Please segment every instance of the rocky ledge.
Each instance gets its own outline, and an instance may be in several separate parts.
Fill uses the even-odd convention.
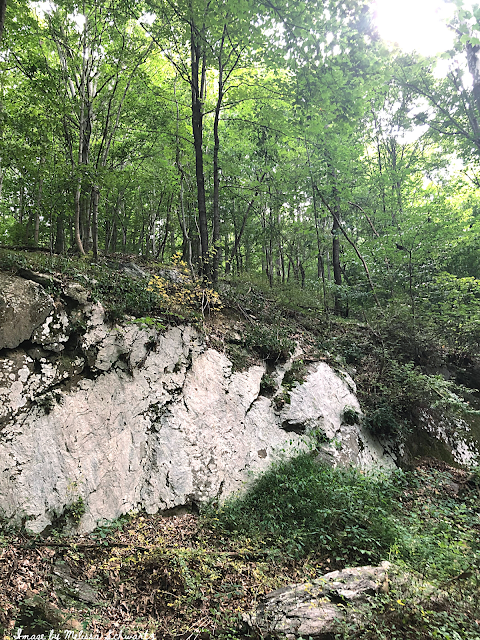
[[[390,468],[395,462],[360,424],[346,424],[343,416],[347,407],[352,415],[361,415],[353,380],[345,373],[335,371],[324,362],[309,362],[305,379],[290,392],[290,402],[280,407],[262,392],[263,363],[236,372],[226,355],[208,347],[199,332],[188,326],[170,328],[161,332],[134,322],[113,326],[106,323],[103,306],[89,300],[89,293],[79,285],[58,283],[55,300],[48,292],[49,277],[28,272],[21,277],[0,273],[0,508],[3,516],[38,533],[62,517],[82,531],[90,531],[99,523],[135,509],[144,509],[149,513],[221,498],[243,487],[251,475],[264,469],[280,455],[292,455],[322,441],[320,456],[331,464],[354,464],[364,468],[382,465]],[[269,374],[280,384],[292,361],[277,365]]]

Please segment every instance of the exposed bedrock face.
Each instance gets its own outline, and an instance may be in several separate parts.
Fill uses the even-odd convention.
[[[0,355],[0,512],[15,523],[24,522],[31,531],[40,532],[81,498],[86,509],[79,526],[82,531],[91,531],[99,521],[110,520],[135,508],[152,512],[226,496],[244,485],[279,456],[289,456],[316,445],[323,460],[331,464],[353,464],[364,468],[394,465],[394,461],[360,424],[345,425],[344,409],[361,414],[353,381],[345,374],[335,372],[325,362],[310,363],[305,380],[290,392],[290,402],[277,411],[274,400],[261,394],[261,380],[266,368],[260,364],[242,372],[232,372],[232,364],[225,355],[207,347],[202,338],[192,327],[174,327],[162,333],[133,323],[113,327],[106,325],[102,306],[88,303],[88,292],[63,290],[62,303],[56,302],[38,285],[9,275],[10,294],[3,293],[3,319],[18,313],[16,290],[26,291],[21,308],[32,321],[13,339],[5,340]],[[273,372],[280,381],[289,363]]]
[[[89,362],[88,377],[80,374],[69,389],[70,375],[81,369],[81,357],[68,368],[63,361],[52,362],[42,356],[37,363],[24,351],[14,351],[3,358],[4,370],[9,372],[1,386],[9,407],[0,442],[0,502],[5,515],[18,521],[26,517],[29,529],[39,532],[81,496],[88,507],[80,525],[90,531],[98,521],[115,517],[137,507],[150,512],[227,495],[248,481],[250,472],[263,470],[278,454],[288,455],[308,447],[308,432],[324,428],[326,436],[345,436],[345,447],[332,446],[332,459],[366,466],[377,463],[391,464],[358,428],[341,425],[344,406],[359,406],[347,383],[322,362],[314,365],[305,383],[291,392],[291,404],[281,412],[275,411],[270,399],[259,395],[264,366],[254,366],[243,372],[234,372],[226,356],[212,349],[206,349],[195,331],[188,327],[170,329],[161,336],[133,325],[111,329],[101,322],[101,308],[91,308],[88,329],[81,341]],[[284,430],[290,420],[301,426],[304,434]]]
[[[40,327],[54,310],[54,301],[39,284],[30,281],[0,272],[0,349],[6,348],[11,349],[17,347],[25,340],[29,340],[36,329]]]

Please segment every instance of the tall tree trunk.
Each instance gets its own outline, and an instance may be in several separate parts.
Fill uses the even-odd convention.
[[[334,209],[327,202],[320,192],[316,186],[317,191],[325,206],[329,210],[337,225],[338,230],[341,232],[349,244],[351,245],[362,264],[371,290],[376,304],[382,312],[382,308],[378,298],[376,292],[368,267],[365,260],[361,254],[356,244],[349,236],[342,226],[340,221]]]
[[[164,259],[164,255],[169,234],[171,226],[171,211],[173,200],[173,192],[169,198],[167,205],[167,215],[165,225],[165,229],[164,236],[161,243],[159,239],[159,245],[157,255],[157,259],[159,256],[162,263]]]
[[[176,91],[176,84],[177,78],[175,78],[174,85],[174,96],[176,107],[176,163],[177,169],[180,175],[180,187],[178,216],[180,227],[182,231],[183,240],[182,245],[182,258],[186,261],[191,273],[193,274],[192,253],[192,243],[186,221],[184,192],[185,176],[182,164],[181,165],[179,126],[180,118],[179,106]]]
[[[339,287],[342,283],[342,279],[340,259],[340,220],[338,216],[339,212],[334,212],[338,215],[333,216],[333,224],[331,232],[333,236],[332,251],[332,261],[334,280],[335,285]],[[340,295],[336,292],[335,295],[335,315],[342,315],[342,307]]]
[[[398,219],[397,214],[401,215],[403,206],[401,191],[401,182],[398,177],[397,154],[397,145],[395,139],[391,138],[389,142],[390,158],[391,158],[393,178],[392,191],[394,195],[394,200],[396,200],[398,210],[396,212],[394,206],[392,209],[391,222],[393,227],[398,225]]]
[[[7,4],[7,0],[0,0],[0,42],[2,37],[4,28],[5,19]]]
[[[20,225],[23,225],[24,203],[24,190],[23,179],[20,187],[19,198],[18,217],[18,221]]]
[[[319,226],[319,218],[317,198],[316,190],[314,180],[311,163],[309,150],[306,138],[305,139],[305,145],[309,167],[310,180],[312,191],[312,196],[313,206],[315,225],[317,245],[317,278],[322,279],[322,283],[324,307],[325,312],[328,312],[328,308],[326,292],[325,271],[324,266],[323,251]]]
[[[3,184],[4,176],[4,170],[1,164],[2,160],[1,156],[0,158],[0,203],[2,199]]]
[[[64,218],[63,213],[57,213],[56,231],[54,249],[55,253],[59,254],[63,254],[65,251],[65,239]]]
[[[191,56],[192,96],[192,127],[194,143],[197,192],[197,200],[201,249],[201,275],[208,276],[210,272],[208,261],[209,257],[209,245],[206,205],[203,150],[203,94],[204,84],[203,80],[206,68],[206,61],[193,24],[191,24]]]
[[[473,94],[477,110],[476,122],[478,126],[478,116],[480,116],[480,45],[476,44],[474,45],[467,41],[465,45],[465,51],[466,49],[468,68],[473,80]],[[478,32],[474,32],[475,36]]]
[[[240,229],[237,234],[237,230],[235,216],[233,216],[234,231],[235,235],[235,239],[234,246],[228,259],[226,263],[226,270],[230,265],[233,259],[237,257],[237,253],[243,236],[247,221],[254,204],[259,192],[259,185],[262,183],[266,176],[266,171],[260,179],[254,195],[250,201],[245,212]]]
[[[224,95],[223,72],[223,48],[227,31],[227,26],[225,23],[223,31],[218,58],[218,89],[217,100],[215,108],[214,127],[213,169],[213,181],[214,185],[213,202],[213,238],[212,238],[214,250],[212,268],[212,281],[215,285],[218,280],[218,271],[221,257],[220,238],[219,192],[220,188],[219,151],[220,144],[218,128],[219,128],[220,114],[221,107]]]
[[[99,205],[100,189],[98,185],[94,185],[92,189],[92,241],[93,257],[96,262],[98,258],[98,209]]]
[[[74,232],[75,242],[78,250],[81,255],[85,255],[85,251],[83,247],[80,228],[81,208],[81,192],[82,180],[80,174],[77,179],[77,183],[74,201]]]
[[[377,153],[377,162],[379,171],[382,206],[383,213],[386,214],[386,202],[385,187],[383,171],[383,166],[381,149],[380,138],[380,127],[377,120],[377,113],[373,110],[372,112],[374,120],[375,128],[376,143]]]
[[[334,280],[334,284],[339,288],[342,284],[342,275],[340,257],[340,234],[342,229],[341,224],[341,213],[340,198],[337,186],[335,171],[333,165],[328,162],[328,168],[332,186],[333,198],[333,206],[328,206],[324,198],[321,198],[332,215],[333,221],[331,233],[333,237],[332,244],[332,261]],[[343,316],[342,301],[338,289],[334,295],[334,309],[335,315]]]
[[[79,138],[78,159],[77,168],[78,172],[76,189],[74,203],[74,228],[75,242],[78,250],[81,255],[85,255],[85,252],[82,240],[81,227],[81,206],[82,184],[82,173],[80,168],[84,163],[86,154],[88,158],[88,150],[85,149],[87,125],[87,107],[86,103],[87,81],[87,60],[88,52],[87,47],[88,19],[85,15],[85,20],[83,32],[83,46],[82,65],[79,96],[80,101]]]
[[[43,183],[42,166],[45,162],[45,158],[43,156],[40,163],[39,172],[40,170],[39,178],[39,182],[37,194],[37,198],[35,211],[34,222],[34,245],[38,247],[39,239],[40,217],[40,210],[42,199]]]
[[[213,169],[213,180],[214,184],[213,201],[213,234],[212,241],[214,249],[211,275],[213,284],[216,284],[218,280],[218,271],[221,254],[221,249],[219,244],[220,236],[219,192],[220,186],[220,177],[218,160],[219,150],[219,137],[218,130],[220,115],[221,99],[220,89],[222,80],[221,75],[221,69],[220,67],[219,88],[219,94],[215,110],[214,129]]]

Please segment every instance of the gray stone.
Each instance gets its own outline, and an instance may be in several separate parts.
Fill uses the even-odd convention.
[[[49,314],[41,326],[38,327],[32,334],[31,338],[32,342],[39,344],[45,349],[59,354],[64,348],[64,344],[68,341],[70,333],[70,328],[69,319],[63,308],[59,305],[53,312]]]
[[[320,440],[324,439],[328,442],[322,445],[322,458],[333,461],[333,465],[347,466],[351,464],[363,468],[371,468],[381,466],[385,468],[395,468],[395,461],[393,457],[386,455],[382,446],[368,431],[362,424],[346,425],[342,420],[344,409],[348,407],[363,415],[357,398],[355,383],[346,372],[337,373],[323,361],[309,366],[310,373],[302,384],[295,387],[290,394],[290,404],[286,404],[280,415],[280,421],[284,428],[297,432],[302,430],[307,433],[316,434]]]
[[[282,421],[289,413],[279,416],[269,399],[260,395],[260,383],[265,367],[256,365],[243,372],[233,372],[231,363],[225,355],[205,347],[196,331],[189,327],[172,328],[162,334],[135,324],[112,328],[103,323],[103,308],[96,304],[88,309],[87,329],[81,340],[81,347],[96,375],[95,379],[80,378],[84,360],[39,358],[40,372],[35,370],[33,359],[25,353],[3,359],[4,375],[0,387],[4,400],[4,426],[0,449],[0,506],[8,516],[18,521],[27,515],[29,531],[40,532],[72,502],[71,487],[75,485],[87,507],[80,524],[81,530],[89,531],[104,519],[112,519],[132,509],[143,508],[150,512],[224,496],[243,487],[251,474],[264,470],[280,455],[293,455],[310,447],[308,430],[326,424],[340,428],[344,402],[351,405],[353,400],[344,380],[327,368],[314,366],[305,383],[292,393],[292,407],[296,420],[305,420],[307,435],[284,433]],[[357,454],[350,462],[363,464],[373,459],[376,464],[391,463]],[[53,402],[35,400],[54,389]],[[301,415],[298,406],[303,402],[305,409]]]
[[[322,445],[333,464],[354,464],[366,468],[373,466],[393,466],[393,462],[358,426],[342,426],[342,415],[346,405],[359,409],[352,380],[336,373],[324,363],[311,363],[305,382],[291,391],[291,404],[279,413],[270,399],[261,395],[260,384],[266,367],[257,364],[242,372],[234,372],[227,356],[207,347],[198,332],[190,327],[174,327],[162,333],[133,323],[112,327],[104,323],[104,310],[99,303],[80,304],[67,315],[68,306],[55,305],[38,284],[7,276],[13,297],[20,286],[25,308],[34,308],[40,298],[47,306],[26,333],[39,348],[5,350],[0,365],[0,509],[15,522],[27,521],[26,527],[36,534],[43,530],[80,496],[87,507],[78,527],[83,531],[90,531],[99,523],[140,507],[150,512],[226,496],[245,487],[250,477],[267,468],[275,459],[311,449],[312,438],[321,433],[328,442]],[[76,355],[59,354],[73,330],[79,333]],[[272,373],[280,383],[290,362]],[[286,432],[284,426],[298,424],[298,433]],[[81,376],[87,362],[89,377]],[[8,343],[16,346],[21,337]]]
[[[172,269],[164,269],[158,271],[158,275],[168,281],[174,284],[183,284],[187,282],[191,281],[191,276],[187,274],[183,273],[179,270],[174,268]]]
[[[251,629],[264,636],[292,639],[304,637],[319,640],[340,632],[347,622],[351,625],[359,623],[368,609],[368,602],[376,593],[388,591],[388,575],[389,563],[385,562],[379,567],[366,566],[330,572],[319,578],[307,583],[293,584],[273,592],[264,597],[253,613],[245,616],[244,620]]]
[[[63,288],[63,292],[65,296],[77,302],[82,305],[86,305],[90,298],[90,292],[78,283],[72,282],[66,284]]]
[[[139,266],[132,262],[128,262],[130,263],[121,264],[119,268],[125,275],[136,278],[147,278],[151,277],[149,273],[139,267]]]
[[[23,342],[30,339],[35,331],[55,309],[53,300],[40,285],[35,282],[0,272],[0,349],[6,348],[11,349],[17,347]]]
[[[92,586],[85,582],[74,577],[68,565],[64,561],[56,560],[53,570],[53,583],[54,589],[58,597],[62,600],[67,596],[79,600],[88,604],[98,604],[101,600],[97,592]]]

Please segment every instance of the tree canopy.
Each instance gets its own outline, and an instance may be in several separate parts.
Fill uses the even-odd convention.
[[[460,0],[451,26],[456,38],[455,48],[440,56],[449,63],[448,73],[439,73],[436,60],[386,46],[373,25],[371,4],[363,0],[286,1],[220,0],[147,0],[141,3],[62,0],[47,5],[12,0],[7,3],[2,41],[0,112],[0,241],[3,246],[33,246],[60,253],[90,254],[95,261],[104,254],[127,253],[165,261],[180,252],[192,271],[216,283],[225,276],[260,273],[272,286],[290,281],[309,288],[322,299],[326,314],[384,312],[393,304],[414,319],[421,311],[436,309],[446,321],[467,300],[478,303],[480,181],[480,9],[465,10]]]

